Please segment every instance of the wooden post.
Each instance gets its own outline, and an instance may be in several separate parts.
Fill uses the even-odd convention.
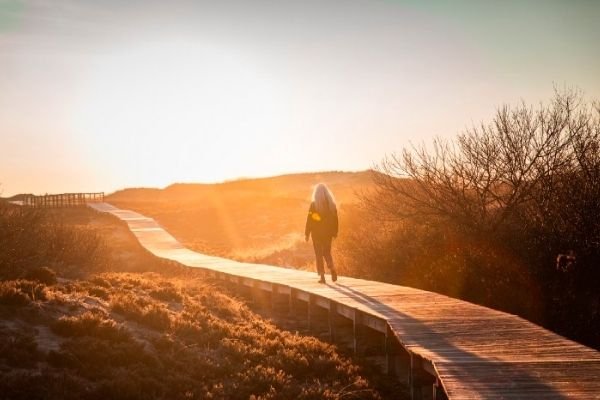
[[[361,322],[360,319],[360,312],[356,309],[354,309],[353,312],[352,316],[353,328],[353,351],[356,356],[358,353],[358,347],[359,331]]]
[[[312,323],[313,315],[314,297],[312,293],[309,293],[309,298],[307,304],[307,310],[308,328],[309,332],[313,327],[313,321]]]
[[[395,365],[396,359],[395,361],[396,351],[396,339],[389,325],[388,324],[386,328],[385,339],[385,346],[386,368],[386,373],[389,375],[395,375]]]
[[[257,286],[259,285],[258,281],[254,280],[253,279],[252,285],[252,289],[251,297],[252,295],[252,300],[255,306],[258,304],[259,297],[258,294],[259,287]]]
[[[426,400],[435,399],[439,397],[443,398],[443,391],[440,387],[438,378],[427,372],[423,365],[423,361],[420,357],[410,353],[409,385],[411,400]]]
[[[279,289],[278,284],[274,283],[271,283],[271,313],[274,313],[276,310],[276,304],[278,300],[279,294]]]
[[[440,383],[439,378],[436,377],[433,385],[432,392],[432,400],[437,400],[438,398],[438,392],[440,389]],[[441,396],[440,397],[441,399]]]
[[[330,340],[332,343],[335,341],[336,333],[337,307],[337,306],[336,302],[330,299],[329,302],[328,318],[329,332]]]
[[[290,287],[289,301],[288,308],[288,313],[290,317],[295,316],[296,306],[297,289],[293,288]]]
[[[409,375],[408,380],[409,384],[410,398],[411,400],[415,400],[416,398],[415,378],[417,366],[416,363],[417,363],[416,358],[412,353],[409,354],[410,358]]]
[[[243,282],[243,278],[241,276],[237,276],[236,282],[237,288],[237,290],[241,295],[245,295],[245,290]],[[205,278],[207,275],[207,273],[205,269],[202,269]]]

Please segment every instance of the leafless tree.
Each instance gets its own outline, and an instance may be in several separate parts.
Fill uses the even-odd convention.
[[[514,218],[540,218],[556,198],[557,189],[565,184],[565,177],[581,176],[585,180],[598,181],[600,114],[599,106],[583,104],[581,93],[572,90],[557,91],[551,104],[535,109],[524,104],[514,108],[506,106],[500,108],[491,124],[477,126],[461,134],[453,141],[435,140],[431,146],[412,147],[384,159],[375,175],[377,191],[369,203],[390,218],[432,218],[445,220],[465,228],[474,228],[494,231]]]

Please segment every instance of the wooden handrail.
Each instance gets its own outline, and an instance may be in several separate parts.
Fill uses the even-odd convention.
[[[24,206],[36,208],[54,208],[75,207],[84,206],[90,203],[104,202],[105,195],[104,192],[93,192],[85,193],[72,193],[50,194],[42,195],[38,196],[34,195],[27,195],[23,197],[22,205]]]

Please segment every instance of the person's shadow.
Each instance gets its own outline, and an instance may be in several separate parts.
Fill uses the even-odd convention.
[[[369,296],[341,283],[327,285],[333,289],[367,306],[372,305],[374,310],[387,317],[389,325],[404,348],[402,334],[397,334],[398,330],[411,330],[419,334],[409,336],[407,346],[412,347],[420,347],[430,350],[435,356],[426,358],[431,358],[439,372],[444,371],[440,375],[453,375],[440,377],[445,388],[450,390],[448,396],[452,398],[452,387],[468,387],[470,383],[479,398],[513,398],[562,399],[567,397],[543,381],[542,377],[527,370],[526,361],[520,362],[511,362],[493,358],[486,358],[464,349],[451,342],[453,338],[436,331],[422,321],[387,305],[376,298]],[[477,336],[477,333],[470,333],[465,342],[465,347],[468,347],[468,340]],[[463,383],[457,385],[450,382],[456,379]],[[461,324],[460,319],[455,319],[452,323]],[[488,336],[490,341],[494,341],[493,334]],[[478,342],[481,346],[481,335]],[[537,338],[531,338],[533,342]],[[456,395],[461,396],[457,391]],[[507,344],[498,344],[502,346]]]

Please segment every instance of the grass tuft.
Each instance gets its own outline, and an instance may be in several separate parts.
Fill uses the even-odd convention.
[[[33,301],[41,301],[46,300],[46,286],[40,283],[27,280],[20,279],[0,282],[0,304],[8,306],[24,306],[29,304]]]
[[[118,326],[115,321],[107,318],[100,312],[93,312],[89,311],[77,316],[64,316],[57,320],[51,327],[52,331],[57,334],[64,337],[78,337],[89,336],[116,342],[120,342],[130,340],[130,336],[126,330]]]

